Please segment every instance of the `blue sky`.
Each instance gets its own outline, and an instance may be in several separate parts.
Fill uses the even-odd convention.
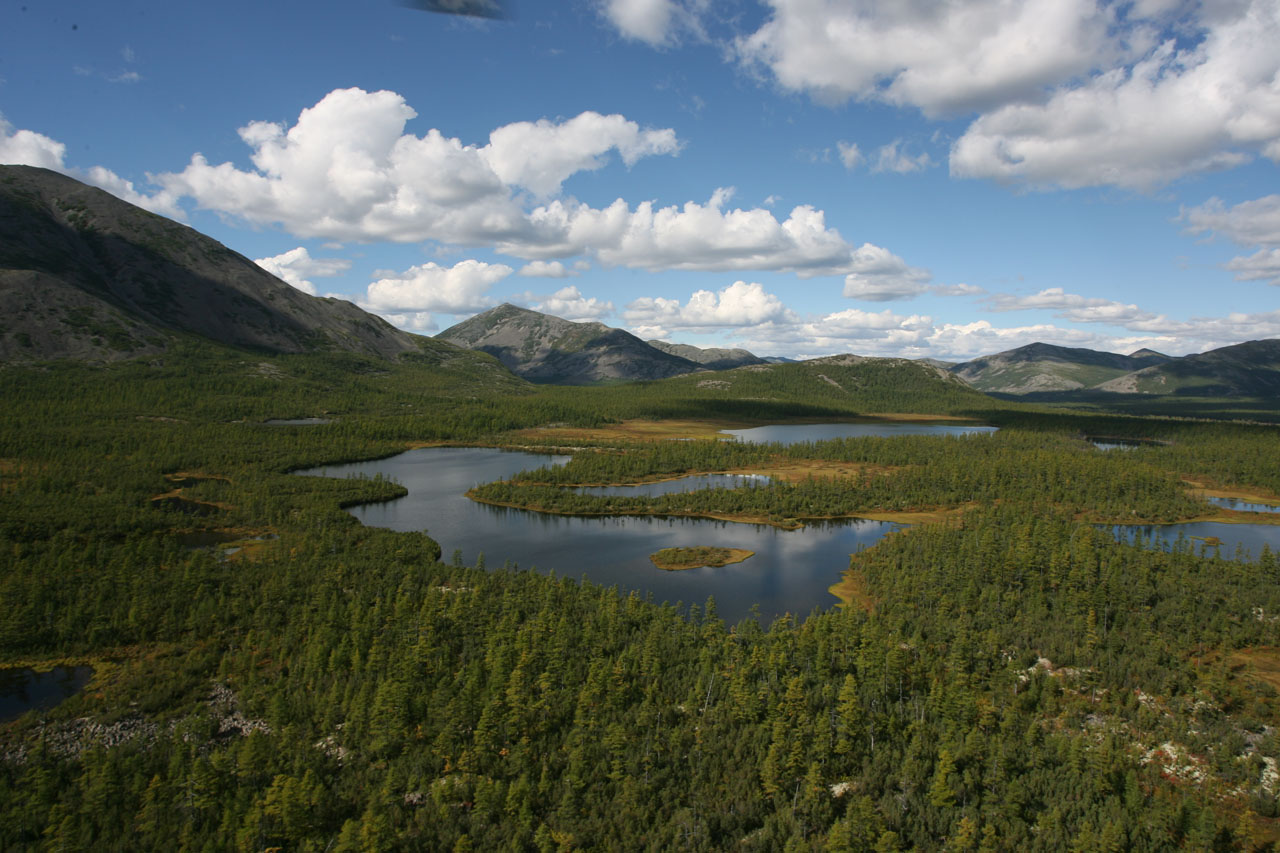
[[[876,2],[872,0],[583,0],[561,3],[509,0],[505,21],[436,14],[382,0],[296,3],[10,2],[0,8],[0,161],[55,168],[198,228],[306,291],[349,299],[407,329],[431,334],[501,301],[631,329],[641,336],[803,358],[837,352],[962,360],[1037,341],[1128,353],[1143,346],[1178,355],[1280,333],[1280,2],[1276,0],[1022,0]]]

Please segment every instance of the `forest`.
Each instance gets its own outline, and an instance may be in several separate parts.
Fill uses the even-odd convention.
[[[771,369],[600,387],[539,387],[425,359],[392,365],[347,354],[270,356],[190,343],[160,358],[99,366],[59,363],[0,369],[0,668],[92,665],[89,687],[60,704],[0,723],[0,850],[514,850],[1057,851],[1274,850],[1280,837],[1280,559],[1121,543],[1100,525],[1209,518],[1269,524],[1280,520],[1208,505],[1211,492],[1280,503],[1277,427],[1244,422],[1083,412],[995,400],[921,370],[873,363],[778,365]],[[923,520],[857,554],[832,582],[844,603],[824,610],[725,624],[711,600],[681,607],[550,573],[459,564],[426,535],[363,527],[344,508],[405,493],[393,480],[296,477],[302,467],[391,456],[407,448],[440,443],[572,452],[572,462],[477,486],[473,498],[548,513],[730,516],[789,526],[817,518],[912,513]],[[854,420],[877,415],[943,417],[999,426],[990,436],[861,438],[783,445],[642,437],[638,424],[680,429]],[[594,497],[566,486],[646,482],[695,472],[791,472],[758,485],[647,498]],[[1144,439],[1126,451],[1098,451],[1090,437]],[[312,427],[268,424],[289,418],[319,418]],[[209,542],[241,544],[230,557]]]

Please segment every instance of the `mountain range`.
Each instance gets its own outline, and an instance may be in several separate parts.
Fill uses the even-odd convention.
[[[206,235],[55,172],[26,166],[0,166],[0,362],[32,362],[66,358],[102,362],[162,353],[178,341],[192,337],[246,350],[281,354],[320,351],[346,352],[387,361],[410,357],[438,364],[448,360],[511,376],[483,352],[491,355],[511,372],[532,382],[566,384],[660,379],[788,360],[758,357],[743,349],[710,349],[641,338],[597,322],[574,322],[504,303],[429,338],[404,332],[345,300],[306,295]],[[1274,398],[1280,397],[1280,341],[1263,339],[1178,358],[1145,349],[1125,355],[1036,343],[955,365],[926,360],[931,369],[946,371],[982,392],[1049,400],[1117,395]]]
[[[1178,358],[1145,349],[1126,355],[1035,343],[952,366],[951,371],[980,391],[1006,395],[1032,395],[1044,399],[1067,399],[1081,395],[1132,394],[1175,396],[1275,398],[1280,395],[1280,339],[1247,342]]]
[[[596,322],[575,322],[504,303],[444,330],[436,338],[466,348],[490,353],[516,374],[532,382],[570,385],[600,382],[661,379],[709,369],[716,370],[762,362],[746,350],[705,349],[656,341],[646,342],[631,333]]]

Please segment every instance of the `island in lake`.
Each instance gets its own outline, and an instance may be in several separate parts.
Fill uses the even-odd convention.
[[[671,571],[707,567],[719,567],[744,561],[753,556],[755,552],[746,549],[699,546],[697,547],[676,547],[662,549],[650,556],[650,560],[660,569]]]

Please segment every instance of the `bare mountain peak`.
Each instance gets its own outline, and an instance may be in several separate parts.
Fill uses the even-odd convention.
[[[0,318],[0,359],[9,360],[68,358],[111,360],[163,351],[177,335],[190,334],[231,346],[281,353],[323,349],[341,350],[388,358],[421,350],[423,338],[402,331],[346,301],[312,297],[288,285],[243,256],[187,226],[138,208],[108,193],[52,171],[26,166],[0,166]]]

